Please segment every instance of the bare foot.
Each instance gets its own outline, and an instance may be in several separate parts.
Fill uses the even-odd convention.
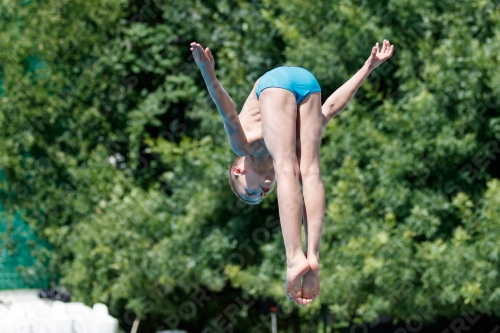
[[[299,255],[292,260],[287,260],[287,264],[286,281],[285,288],[286,296],[291,300],[295,302],[299,305],[305,305],[306,303],[302,296],[302,277],[310,270],[310,266],[309,262],[303,254]]]
[[[318,261],[314,260],[309,260],[310,270],[304,275],[302,283],[302,295],[301,293],[303,299],[304,305],[309,303],[313,301],[320,293],[319,267]]]

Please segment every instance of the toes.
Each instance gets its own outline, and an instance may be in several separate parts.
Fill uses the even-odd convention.
[[[314,301],[317,297],[317,295],[314,296],[310,297],[312,298],[304,298],[303,301],[303,305],[306,305]]]
[[[298,305],[300,306],[304,306],[310,303],[316,299],[318,295],[315,295],[310,298],[296,297],[295,297],[291,294],[287,293],[286,296],[289,300],[294,302]]]
[[[297,297],[296,299],[296,303],[299,305],[303,306],[306,305],[306,299],[305,299],[301,297]]]
[[[303,298],[299,296],[295,296],[289,293],[286,293],[286,297],[291,301],[295,302],[297,305],[302,306],[307,305],[305,304],[310,303],[306,300],[308,299]]]

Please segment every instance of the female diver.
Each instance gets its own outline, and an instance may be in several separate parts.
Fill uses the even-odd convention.
[[[231,187],[237,196],[243,201],[250,204],[258,204],[274,188],[275,180],[279,181],[278,196],[279,213],[286,252],[287,267],[285,289],[286,296],[300,305],[307,305],[320,294],[319,265],[319,251],[325,208],[325,195],[320,171],[319,150],[323,128],[337,114],[345,108],[367,76],[378,66],[392,56],[394,48],[388,40],[384,40],[381,50],[377,42],[364,65],[356,74],[339,88],[321,105],[321,89],[315,77],[305,69],[297,67],[278,67],[266,73],[257,80],[239,115],[232,100],[215,76],[215,60],[209,48],[203,49],[199,43],[191,42],[191,51],[204,79],[209,92],[221,115],[232,149],[238,156],[231,165],[229,172],[229,179]],[[304,222],[306,238],[306,251],[302,249],[301,234],[302,218]]]

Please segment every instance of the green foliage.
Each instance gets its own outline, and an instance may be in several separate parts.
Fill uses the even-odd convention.
[[[282,309],[307,322],[315,319],[324,303],[340,325],[371,320],[384,313],[403,320],[425,313],[425,320],[482,310],[499,316],[500,302],[499,275],[500,171],[500,72],[500,9],[489,1],[315,1],[208,1],[40,1],[28,3],[0,1],[0,127],[0,166],[7,180],[1,183],[0,200],[7,209],[20,212],[27,223],[54,248],[48,268],[78,299],[88,303],[102,301],[120,318],[129,310],[145,318],[142,330],[156,329],[201,287],[211,295],[210,307],[198,306],[195,314],[180,321],[179,326],[201,332],[238,297],[246,301],[231,320],[236,330],[245,331],[263,318],[251,299],[276,301]],[[240,109],[258,76],[280,64],[304,66],[317,76],[325,98],[361,67],[374,42],[387,38],[397,47],[395,55],[372,74],[345,111],[326,126],[321,154],[327,206],[321,253],[321,299],[298,311],[283,295],[284,250],[274,193],[259,207],[248,207],[236,199],[227,185],[226,172],[232,157],[219,115],[190,56],[189,42],[197,41],[214,51],[217,75]],[[293,315],[282,328],[297,331],[298,320]]]

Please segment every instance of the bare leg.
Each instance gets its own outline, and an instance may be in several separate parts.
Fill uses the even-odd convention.
[[[305,305],[306,303],[302,296],[302,278],[310,269],[309,263],[303,252],[301,239],[302,199],[299,186],[299,178],[300,172],[296,154],[296,124],[297,108],[295,96],[290,91],[278,88],[269,88],[262,91],[259,101],[263,134],[267,148],[273,159],[276,177],[278,182],[277,192],[280,218],[286,251],[287,263],[287,268],[285,289],[286,295],[300,305]]]
[[[319,267],[319,249],[324,218],[325,206],[325,198],[324,189],[321,177],[319,158],[319,148],[320,148],[323,123],[323,116],[321,112],[321,97],[320,93],[314,93],[305,98],[299,106],[300,128],[300,171],[301,175],[304,200],[304,213],[305,226],[307,229],[306,253],[308,261],[310,265],[310,269],[303,279],[302,290],[302,296],[308,303],[318,296],[320,292]]]

